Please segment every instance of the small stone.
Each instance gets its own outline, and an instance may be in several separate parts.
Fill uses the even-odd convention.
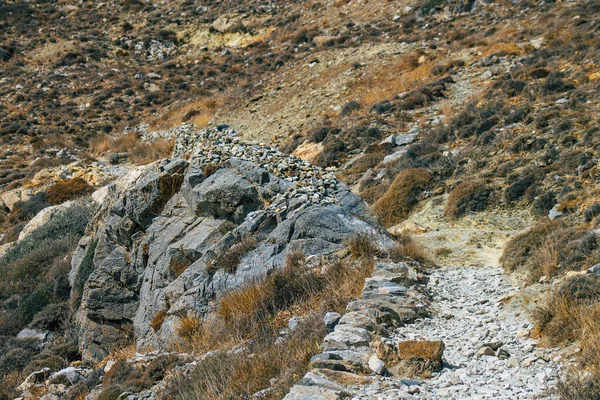
[[[385,369],[385,363],[376,356],[378,355],[373,354],[369,359],[368,364],[370,369],[374,372],[379,375],[382,375]]]
[[[496,352],[496,357],[498,357],[500,359],[507,359],[511,356],[510,355],[506,350],[499,348]]]
[[[506,362],[506,365],[509,367],[514,368],[518,368],[520,365],[518,358],[514,357],[509,357]]]
[[[290,330],[295,330],[293,329],[297,328],[301,321],[301,319],[299,316],[295,316],[291,318],[290,319],[288,322],[288,326]]]
[[[341,315],[339,313],[335,312],[329,312],[324,315],[323,321],[328,332],[332,332],[340,320],[341,319]]]
[[[496,354],[492,348],[488,347],[481,347],[477,353],[477,358],[481,358],[483,356],[495,356],[495,354]]]

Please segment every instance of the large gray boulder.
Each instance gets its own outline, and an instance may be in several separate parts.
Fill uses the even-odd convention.
[[[289,249],[301,249],[306,256],[329,254],[341,248],[348,237],[359,234],[369,235],[382,246],[391,246],[392,241],[374,221],[365,204],[330,174],[276,150],[251,144],[245,145],[233,137],[221,142],[219,136],[203,138],[189,161],[175,160],[158,163],[139,172],[124,191],[109,187],[105,202],[89,229],[90,233],[81,240],[72,260],[71,281],[75,298],[82,298],[77,316],[81,327],[80,348],[85,359],[91,362],[101,360],[116,347],[135,340],[139,352],[162,350],[178,343],[177,328],[182,317],[188,315],[207,319],[214,311],[214,301],[227,292],[262,279],[272,270],[284,266]],[[255,244],[242,255],[234,268],[214,268],[214,260],[247,237],[252,237]]]
[[[227,218],[237,223],[241,223],[249,212],[257,210],[261,205],[258,192],[254,185],[234,169],[230,168],[225,168],[218,171],[195,186],[190,190],[187,191],[186,199],[193,212],[198,216],[202,217]]]

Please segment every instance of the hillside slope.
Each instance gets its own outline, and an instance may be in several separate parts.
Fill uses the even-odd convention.
[[[391,382],[391,394],[426,398],[447,371],[456,343],[448,343],[445,365],[433,342],[455,327],[447,311],[461,303],[490,315],[484,325],[509,314],[511,324],[500,328],[524,362],[529,344],[555,349],[523,368],[526,374],[549,362],[546,395],[570,399],[597,399],[600,389],[600,266],[599,106],[600,98],[599,1],[371,0],[297,1],[140,1],[0,1],[0,399],[43,393],[69,398],[117,398],[122,394],[187,398],[281,398],[299,381],[298,396],[316,380],[320,389],[369,397],[376,385]],[[416,371],[393,366],[403,341],[430,321],[440,337],[421,336],[436,352],[418,378],[435,377],[420,386],[421,395],[401,381]],[[493,293],[478,285],[484,270],[493,275]],[[264,366],[284,347],[286,351],[271,368]],[[453,292],[469,299],[447,299]],[[474,369],[482,361],[467,357]],[[516,325],[527,325],[517,338]],[[457,311],[457,321],[470,316]]]

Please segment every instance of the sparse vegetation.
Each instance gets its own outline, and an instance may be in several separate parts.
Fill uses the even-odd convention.
[[[304,374],[311,356],[315,354],[326,332],[322,320],[323,314],[327,311],[336,310],[342,313],[348,301],[360,295],[364,280],[372,271],[373,259],[365,256],[363,250],[367,247],[370,253],[378,251],[373,244],[362,238],[349,239],[349,244],[357,258],[338,261],[331,265],[322,265],[319,270],[309,269],[300,262],[304,256],[297,250],[288,255],[286,267],[268,274],[264,281],[248,285],[224,295],[218,301],[217,315],[205,322],[193,317],[182,317],[178,331],[186,346],[200,352],[230,348],[239,343],[252,343],[240,353],[219,352],[199,363],[190,376],[179,378],[169,390],[172,396],[179,398],[191,397],[217,399],[248,396],[270,385],[271,379],[276,378],[277,382],[266,398],[279,398]],[[279,332],[287,326],[287,322],[293,314],[301,317],[301,324],[286,335],[282,344],[274,344]]]
[[[453,218],[458,218],[470,212],[476,212],[486,210],[492,191],[488,186],[481,182],[463,182],[455,187],[451,192],[444,210],[444,215]]]
[[[432,176],[425,169],[408,169],[399,173],[394,180],[383,196],[373,204],[373,209],[380,219],[384,226],[389,227],[399,223],[409,216],[411,212],[418,203],[424,192],[428,187]]]
[[[255,237],[251,236],[247,236],[242,238],[225,250],[215,258],[207,263],[207,270],[212,273],[222,269],[231,274],[235,274],[243,257],[257,246],[257,241]]]
[[[553,276],[562,272],[583,270],[588,268],[596,262],[599,252],[598,242],[595,234],[576,229],[563,222],[555,221],[550,221],[534,226],[527,232],[517,236],[508,243],[500,260],[504,268],[509,272],[524,272],[530,282],[536,281],[543,276]]]
[[[88,184],[83,178],[74,178],[72,179],[58,182],[48,188],[46,192],[46,200],[50,203],[54,205],[60,204],[86,195],[93,191],[93,187]]]
[[[395,261],[400,261],[413,260],[418,262],[425,267],[430,267],[435,265],[435,261],[431,256],[429,251],[409,234],[402,234],[397,237],[395,246],[390,249],[388,253],[390,258]]]
[[[595,276],[588,276],[584,275],[571,278],[565,282],[554,292],[549,294],[545,303],[537,309],[534,315],[538,334],[551,345],[564,345],[576,342],[582,350],[577,356],[581,367],[569,371],[559,384],[557,390],[562,399],[570,400],[577,399],[591,399],[597,397],[600,388],[598,384],[600,377],[598,370],[600,366],[600,280]]]

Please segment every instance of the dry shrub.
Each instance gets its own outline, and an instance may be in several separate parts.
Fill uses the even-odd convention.
[[[198,333],[202,330],[202,324],[199,318],[192,316],[183,316],[180,320],[176,330],[177,330],[177,335],[181,338],[189,341],[196,337]]]
[[[46,192],[46,200],[53,205],[61,204],[67,201],[81,197],[92,192],[94,188],[88,184],[83,178],[73,178],[73,179],[60,181],[51,186]]]
[[[483,182],[479,181],[473,182],[465,182],[461,183],[454,188],[450,194],[444,210],[444,215],[453,218],[458,218],[470,212],[484,211],[487,207],[492,190]]]
[[[386,228],[399,223],[406,219],[410,214],[418,203],[423,191],[427,189],[431,179],[431,175],[425,169],[418,168],[403,170],[397,175],[391,185],[383,196],[373,204],[372,208]]]
[[[198,128],[203,128],[207,126],[217,111],[223,104],[227,104],[229,100],[226,96],[205,96],[206,94],[210,95],[210,91],[206,93],[202,92],[202,97],[197,98],[178,108],[175,108],[164,113],[155,121],[150,125],[154,128],[169,129],[184,122],[189,122],[193,124]]]
[[[97,156],[105,156],[110,153],[127,153],[130,161],[137,165],[143,165],[170,156],[174,145],[174,141],[169,139],[160,139],[150,142],[142,141],[138,133],[134,132],[119,137],[115,137],[107,135],[103,135],[93,139],[90,142],[90,151]]]
[[[215,258],[207,263],[207,271],[212,274],[220,269],[222,269],[231,274],[235,274],[244,255],[245,255],[256,247],[258,243],[255,237],[251,236],[247,236],[242,238],[232,246],[226,249]]]
[[[286,266],[293,268],[299,268],[305,265],[306,257],[303,251],[300,247],[293,247],[286,255]]]
[[[156,313],[151,322],[151,326],[154,331],[157,332],[161,328],[164,321],[167,315],[164,311],[161,310]]]
[[[371,260],[381,252],[379,245],[374,241],[372,237],[366,234],[359,234],[350,237],[346,239],[345,243],[352,257],[359,259],[363,258],[367,260]]]
[[[567,345],[574,342],[578,343],[581,350],[578,354],[579,369],[569,371],[557,387],[557,391],[561,398],[567,400],[590,399],[597,399],[600,393],[600,278],[586,275],[572,277],[547,297],[545,303],[536,310],[533,315],[536,326],[536,332],[548,345]]]
[[[416,261],[422,265],[430,267],[435,266],[435,261],[431,256],[429,251],[414,239],[411,235],[403,233],[397,237],[396,244],[388,251],[388,255],[392,260],[397,262],[402,261],[412,260]]]
[[[156,383],[164,378],[168,372],[181,363],[178,357],[171,355],[160,355],[143,365],[130,363],[125,360],[120,360],[115,363],[105,375],[103,381],[103,385],[104,389],[99,398],[113,399],[117,397],[122,393],[127,391],[138,392],[142,391],[151,387]]]
[[[378,145],[376,146],[371,146],[366,150],[365,154],[353,162],[350,168],[345,169],[339,176],[343,181],[351,184],[357,181],[370,169],[374,168],[383,161],[388,152],[388,146],[384,145]]]
[[[546,221],[536,225],[526,232],[517,236],[507,243],[500,261],[504,269],[509,272],[513,272],[525,265],[535,250],[541,247],[549,234],[558,228],[559,223],[556,221]]]
[[[13,399],[18,397],[20,393],[16,388],[24,381],[25,377],[21,373],[17,372],[10,372],[2,377],[0,380],[0,399]]]
[[[270,387],[274,378],[276,383],[262,398],[267,399],[280,399],[285,396],[290,387],[303,376],[313,354],[317,353],[322,339],[326,333],[320,315],[312,315],[302,320],[298,327],[292,331],[283,343],[275,345],[265,340],[253,342],[244,352],[238,354],[223,352],[210,356],[199,362],[188,377],[180,376],[168,387],[169,397],[179,399],[197,398],[202,399],[234,399],[249,398],[255,393],[263,389]]]
[[[564,378],[559,381],[556,388],[556,392],[561,400],[597,400],[600,396],[600,373],[588,371],[581,373],[581,371],[570,371]]]
[[[568,225],[565,221],[546,221],[533,227],[528,231],[512,239],[507,245],[500,260],[503,267],[509,272],[519,271],[525,273],[529,282],[534,282],[544,275],[552,276],[565,271],[586,269],[596,262],[600,252],[598,240],[596,234],[590,233]]]
[[[372,181],[361,190],[360,195],[365,201],[367,203],[371,205],[373,204],[385,194],[390,185],[390,181]]]
[[[286,264],[283,268],[271,271],[262,282],[255,282],[225,294],[216,301],[216,312],[203,321],[183,319],[178,330],[179,337],[183,339],[180,350],[201,353],[210,351],[230,349],[238,344],[244,344],[243,351],[236,353],[223,351],[201,361],[189,377],[180,376],[168,390],[171,397],[182,398],[222,399],[245,398],[257,391],[272,386],[265,399],[281,399],[288,389],[303,376],[307,369],[311,356],[318,352],[319,346],[326,333],[322,320],[325,313],[332,310],[342,312],[350,301],[361,295],[365,278],[371,275],[373,268],[373,259],[362,258],[362,252],[356,252],[358,259],[347,259],[310,267],[306,266],[303,252],[297,248],[291,248],[286,258]],[[275,341],[292,316],[301,316],[300,325],[286,335],[283,344]],[[366,247],[372,252],[372,245],[363,243],[358,248]],[[274,377],[277,384],[271,384]]]

